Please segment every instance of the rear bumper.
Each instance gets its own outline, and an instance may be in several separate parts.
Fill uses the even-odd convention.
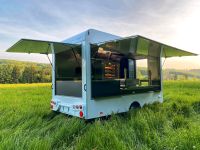
[[[80,118],[84,118],[85,116],[85,104],[84,106],[83,102],[81,98],[70,97],[64,96],[54,96],[51,102],[51,109],[54,111],[60,112],[66,114],[78,117]]]

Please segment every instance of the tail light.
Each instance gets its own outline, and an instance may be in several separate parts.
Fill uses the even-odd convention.
[[[79,114],[79,115],[82,119],[83,115],[83,111],[80,111]]]

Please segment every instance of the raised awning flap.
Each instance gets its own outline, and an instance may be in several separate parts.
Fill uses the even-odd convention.
[[[166,57],[165,58],[170,57],[174,57],[189,56],[197,56],[197,54],[193,53],[187,51],[172,47],[167,45],[163,45],[163,50],[162,57]]]
[[[163,49],[162,53],[162,57],[171,57],[190,56],[196,56],[198,55],[187,51],[186,51],[170,46],[153,40],[137,35],[138,36],[127,37],[129,38],[124,38],[117,40],[106,42],[97,45],[106,49],[112,49],[117,51],[121,53],[128,54],[132,54],[133,56],[134,57],[139,58],[143,58],[143,56],[149,56],[156,57],[160,57],[161,48],[162,49]]]
[[[32,53],[47,54],[51,54],[50,42],[51,43],[53,43],[55,53],[57,53],[66,50],[72,49],[76,47],[80,47],[80,45],[64,43],[48,41],[44,41],[28,39],[22,39],[20,40],[7,50],[7,52],[24,53]]]

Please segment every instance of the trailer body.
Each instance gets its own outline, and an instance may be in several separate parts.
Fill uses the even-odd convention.
[[[146,104],[150,104],[157,101],[159,102],[163,102],[162,69],[162,57],[183,56],[192,56],[196,54],[181,50],[147,38],[138,35],[122,38],[122,37],[99,31],[92,29],[88,30],[61,42],[31,40],[23,39],[7,50],[9,52],[23,52],[47,54],[52,54],[52,95],[51,106],[52,110],[86,119],[91,119],[118,113],[126,112],[135,107],[141,107]],[[137,65],[139,60],[145,60],[147,65],[145,76],[141,77],[139,76],[138,72],[139,67]]]

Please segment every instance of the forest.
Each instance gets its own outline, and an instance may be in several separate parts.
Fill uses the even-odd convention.
[[[49,64],[37,63],[31,62],[27,62],[11,60],[0,60],[0,84],[15,83],[47,83],[51,82],[51,65]],[[200,69],[183,70],[173,69],[163,69],[163,79],[166,80],[193,80],[200,79]],[[140,78],[147,78],[147,68],[141,67],[139,67],[137,71],[137,76]]]
[[[51,82],[51,66],[48,64],[44,64],[28,62],[23,62],[11,60],[0,60],[0,83],[4,84],[9,83],[42,83]]]

